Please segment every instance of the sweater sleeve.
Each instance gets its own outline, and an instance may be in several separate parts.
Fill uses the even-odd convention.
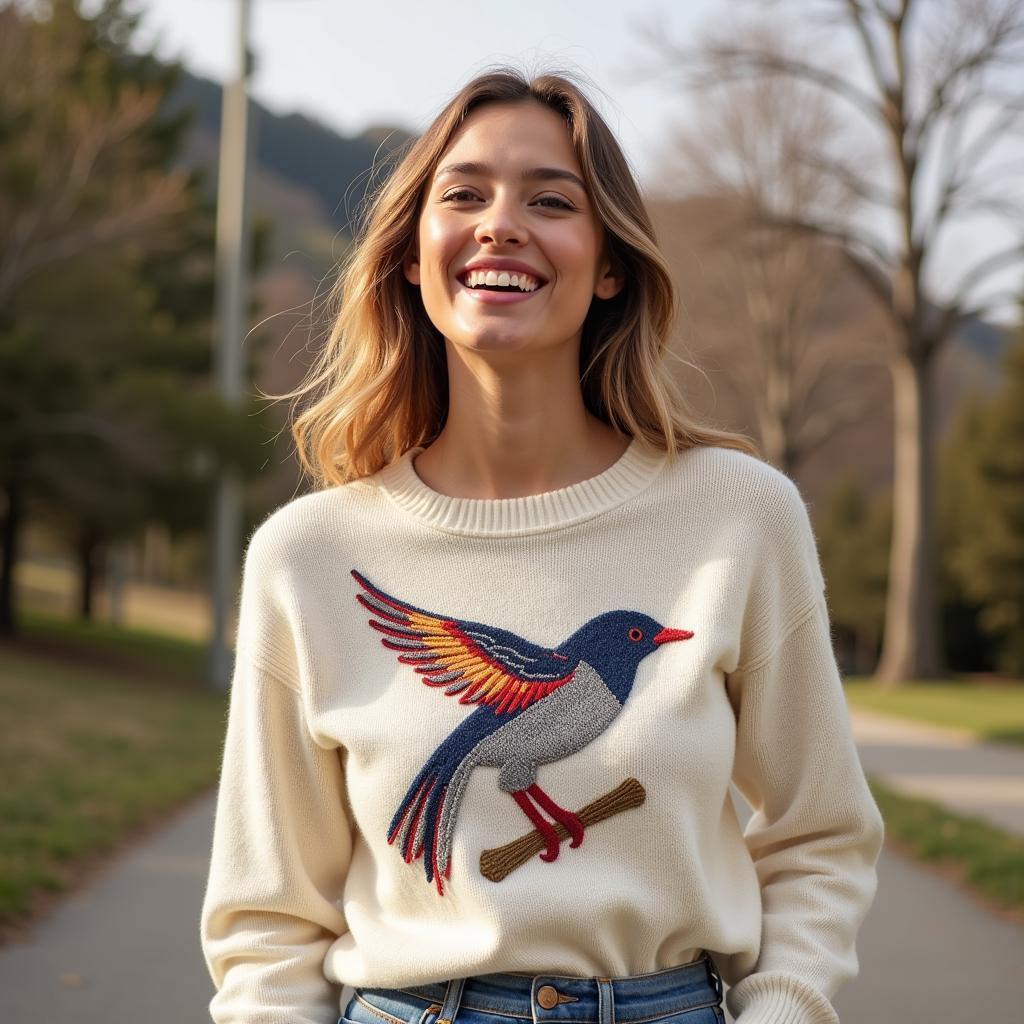
[[[883,841],[883,820],[868,786],[854,742],[839,670],[834,656],[822,574],[807,509],[794,483],[783,477],[782,498],[776,507],[761,575],[753,586],[741,665],[729,676],[728,689],[738,719],[733,781],[754,811],[743,835],[758,876],[762,900],[761,949],[752,970],[730,981],[727,1004],[738,1024],[838,1024],[831,998],[841,983],[859,973],[854,940],[877,890],[876,865]]]
[[[352,831],[346,809],[342,763],[338,749],[319,746],[307,728],[293,655],[283,640],[282,619],[268,593],[280,581],[254,537],[247,554],[243,579],[236,663],[232,680],[208,879],[201,914],[201,946],[216,992],[210,1003],[211,1018],[218,1024],[330,1024],[338,1018],[341,988],[326,978],[321,967],[328,947],[347,929],[340,898],[351,855]],[[256,629],[259,643],[249,641]]]

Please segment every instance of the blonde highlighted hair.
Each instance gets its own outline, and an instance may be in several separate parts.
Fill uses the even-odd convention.
[[[362,232],[347,255],[327,301],[332,324],[325,347],[299,387],[278,397],[307,403],[290,426],[301,467],[319,490],[370,475],[416,445],[430,445],[444,425],[449,405],[445,340],[428,318],[418,290],[403,276],[403,260],[414,244],[420,207],[438,162],[458,128],[472,112],[486,104],[538,102],[558,113],[565,121],[592,202],[605,231],[606,252],[627,283],[615,298],[593,301],[583,325],[580,354],[580,383],[587,410],[626,437],[640,437],[648,446],[675,453],[700,445],[731,447],[761,458],[754,442],[744,435],[697,424],[663,361],[676,313],[675,289],[631,169],[611,130],[579,86],[564,75],[542,74],[530,79],[516,69],[504,67],[479,75],[467,83],[411,145],[370,202]]]

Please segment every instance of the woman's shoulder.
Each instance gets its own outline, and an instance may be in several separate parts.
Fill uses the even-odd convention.
[[[335,542],[349,534],[358,523],[373,515],[373,505],[379,492],[362,479],[345,484],[333,486],[293,496],[269,511],[251,532],[247,546],[247,559],[274,560],[293,565],[298,557],[324,550],[324,543]]]
[[[688,488],[696,515],[704,515],[730,538],[741,538],[744,552],[773,578],[789,580],[794,589],[804,593],[816,593],[825,587],[817,552],[817,542],[810,514],[810,506],[796,482],[786,473],[764,460],[740,450],[721,447],[703,446],[690,452],[688,476],[685,472],[679,483]]]
[[[668,471],[669,478],[687,494],[698,495],[704,507],[722,512],[733,510],[753,517],[767,524],[790,518],[799,503],[804,506],[804,500],[797,485],[791,477],[770,463],[743,450],[717,445],[702,444],[677,454]]]

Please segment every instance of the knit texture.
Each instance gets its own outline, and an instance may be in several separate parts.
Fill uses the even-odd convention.
[[[614,465],[591,479],[545,494],[509,499],[460,499],[431,491],[415,472],[416,447],[370,478],[293,499],[270,515],[249,538],[244,565],[232,685],[209,874],[201,918],[202,950],[217,991],[209,1007],[217,1024],[335,1024],[342,987],[398,987],[498,971],[614,977],[665,970],[710,951],[729,989],[726,1002],[739,1024],[835,1024],[832,995],[858,968],[854,939],[874,896],[883,825],[858,759],[831,641],[823,578],[807,508],[794,482],[764,462],[734,450],[703,446],[672,457],[634,440]],[[741,831],[728,791],[731,780],[755,811]]]

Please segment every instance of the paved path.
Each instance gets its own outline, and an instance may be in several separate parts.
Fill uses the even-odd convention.
[[[6,1024],[135,1024],[204,1024],[212,989],[198,943],[198,923],[212,830],[214,798],[210,793],[182,811],[162,829],[97,876],[36,928],[30,942],[0,949],[0,1019]],[[961,1024],[965,1021],[1009,1022],[1020,1019],[1019,967],[1024,961],[1024,928],[994,917],[965,894],[900,855],[886,850],[879,864],[879,894],[857,942],[862,974],[838,992],[836,1005],[844,1024],[898,1021],[902,1024]],[[876,720],[873,738],[859,713],[856,728],[863,739],[862,757],[869,772],[920,776],[931,765],[939,774],[978,779],[994,772],[990,751],[961,747],[964,757],[951,769],[948,759],[933,758],[935,737],[923,745],[901,740]]]
[[[979,817],[1012,834],[1024,836],[1024,749],[982,741],[965,731],[923,724],[855,709],[850,716],[861,759],[866,772],[895,789],[939,802],[960,813]]]
[[[214,798],[208,795],[179,813],[168,824],[97,875],[36,928],[29,944],[0,948],[0,1021],[8,1024],[180,1024],[209,1022],[207,1006],[212,990],[198,942],[198,923],[212,832]]]

